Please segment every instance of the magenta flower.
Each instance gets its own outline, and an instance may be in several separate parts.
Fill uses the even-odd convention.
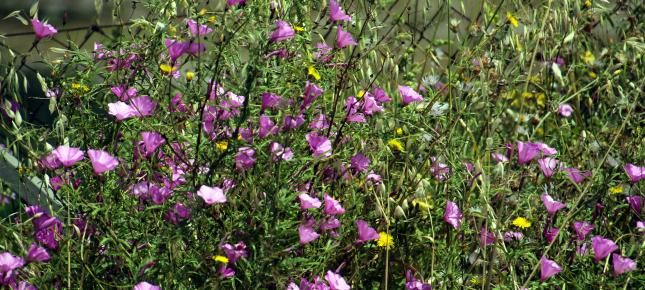
[[[153,155],[156,149],[160,147],[161,145],[165,143],[165,139],[159,133],[155,132],[145,131],[146,132],[141,132],[140,134],[142,138],[145,149],[145,155],[149,157]]]
[[[157,104],[148,96],[139,96],[141,97],[132,98],[130,101],[130,107],[132,108],[133,116],[143,117],[144,116],[148,116],[152,114],[155,109]]]
[[[357,43],[349,32],[344,31],[340,25],[338,25],[337,28],[337,39],[336,43],[338,48],[342,49],[348,46],[353,46],[357,45]]]
[[[538,159],[538,163],[545,177],[550,178],[553,174],[556,169],[559,162],[557,159],[550,157],[545,157],[547,158]]]
[[[547,241],[550,243],[554,240],[557,236],[559,232],[559,229],[555,227],[552,227],[543,233]]]
[[[329,283],[329,286],[331,290],[348,290],[352,288],[346,283],[346,282],[344,278],[337,274],[331,271],[327,271],[325,276],[325,280]]]
[[[375,86],[373,89],[373,94],[376,101],[380,103],[387,103],[391,101],[391,98],[388,97],[384,90],[379,87]]]
[[[591,173],[588,171],[580,171],[579,169],[575,168],[568,167],[561,170],[566,171],[570,180],[577,184],[581,183],[586,177],[590,177]]]
[[[229,278],[234,276],[235,275],[235,271],[231,268],[226,265],[228,264],[222,264],[219,269],[218,271],[221,277],[224,278]]]
[[[577,221],[573,223],[574,232],[575,230],[576,234],[576,237],[578,241],[584,241],[587,235],[594,229],[593,225],[585,221],[579,222],[581,221]]]
[[[560,105],[559,106],[557,111],[561,116],[569,118],[570,117],[573,111],[573,108],[568,104],[562,104]]]
[[[508,162],[509,160],[510,159],[503,154],[499,153],[491,153],[491,158],[498,163]]]
[[[124,120],[130,118],[134,115],[134,113],[131,107],[127,104],[121,101],[116,101],[118,102],[108,104],[108,113],[111,115],[115,116],[118,121]]]
[[[264,138],[267,136],[273,135],[277,133],[279,129],[275,124],[269,117],[265,115],[261,115],[259,119],[259,132],[258,134],[259,138]]]
[[[230,6],[245,4],[246,2],[246,0],[227,0],[227,5]]]
[[[628,163],[623,167],[625,171],[630,178],[631,182],[634,183],[638,182],[640,180],[645,178],[645,167],[640,167],[630,163]]]
[[[230,263],[234,263],[238,261],[240,258],[248,256],[245,243],[243,242],[239,242],[234,245],[226,244],[225,244],[221,246],[222,249],[225,253]]]
[[[269,42],[277,42],[285,40],[287,40],[294,37],[295,33],[291,26],[285,21],[281,20],[277,20],[275,24],[275,29],[272,33],[270,37]]]
[[[76,163],[84,158],[84,152],[78,148],[70,147],[66,145],[62,145],[56,148],[52,153],[65,167],[69,167]]]
[[[398,85],[399,93],[400,93],[402,97],[403,105],[407,105],[413,102],[419,102],[423,100],[423,97],[411,88],[412,87]]]
[[[139,283],[134,286],[133,290],[161,290],[161,288],[159,286],[151,284],[147,282],[144,281]]]
[[[452,202],[453,201],[449,201],[446,203],[445,212],[443,218],[443,220],[447,223],[451,225],[456,229],[458,229],[459,228],[461,224],[461,220],[463,216],[461,212],[456,203]]]
[[[59,168],[59,167],[63,166],[62,164],[53,153],[51,153],[41,158],[38,162],[40,166],[46,169],[51,169],[51,170]]]
[[[13,281],[13,271],[23,266],[25,262],[22,258],[14,256],[10,252],[5,252],[0,254],[0,285],[7,285]]]
[[[546,208],[548,214],[553,215],[558,211],[566,206],[565,204],[558,201],[556,201],[549,195],[545,193],[540,196],[541,200]]]
[[[27,261],[34,262],[47,262],[50,258],[50,256],[46,250],[46,249],[41,247],[34,243],[32,243],[29,249],[27,257]]]
[[[356,224],[358,229],[358,235],[359,237],[357,242],[360,243],[364,243],[368,241],[380,239],[380,236],[374,228],[370,227],[366,221],[360,219],[355,222],[357,223]]]
[[[309,126],[309,128],[314,129],[319,129],[323,130],[329,128],[329,123],[327,120],[325,115],[321,113],[322,114],[318,114],[311,122]]]
[[[255,150],[251,148],[247,147],[240,147],[235,157],[236,168],[239,170],[246,170],[252,168],[256,161],[255,154]]]
[[[332,152],[332,145],[329,139],[323,136],[319,136],[316,132],[312,132],[305,135],[306,140],[307,140],[314,157],[318,157],[322,156],[327,157],[331,156]]]
[[[541,152],[539,147],[536,143],[528,142],[524,143],[526,142],[517,141],[518,157],[518,164],[522,165],[528,163],[534,159]]]
[[[613,252],[612,257],[613,271],[615,276],[621,275],[621,274],[633,271],[637,268],[637,266],[636,262],[626,257],[623,257]]]
[[[32,19],[31,22],[37,40],[38,40],[52,36],[58,32],[53,26],[49,24],[45,24],[41,22],[37,19]]]
[[[411,269],[407,269],[405,273],[406,279],[405,289],[408,290],[432,290],[432,288],[430,284],[424,283],[416,278],[413,274]]]
[[[494,243],[495,241],[495,236],[493,232],[489,231],[488,231],[486,226],[483,226],[480,232],[480,246],[483,248]]]
[[[541,277],[541,281],[544,281],[549,278],[557,274],[562,270],[561,268],[555,261],[547,259],[545,256],[542,256],[540,260]]]
[[[336,218],[332,216],[332,217],[329,218],[323,221],[319,226],[320,230],[325,231],[332,230],[340,227],[341,226],[341,222]],[[334,234],[333,232],[332,235]]]
[[[324,208],[324,214],[331,215],[338,215],[343,214],[345,213],[345,209],[341,206],[340,202],[330,196],[326,194],[325,193],[324,200],[325,203]]]
[[[331,22],[336,21],[350,21],[351,19],[342,9],[342,7],[334,0],[330,0],[330,5],[329,9],[330,15],[329,17]]]
[[[318,198],[312,197],[309,194],[303,193],[298,196],[298,197],[300,201],[300,206],[302,210],[306,210],[312,208],[319,208],[322,204],[320,200]]]
[[[88,151],[88,155],[91,161],[93,168],[95,174],[99,175],[107,171],[112,170],[119,164],[118,160],[107,152],[102,150],[96,150],[90,149]]]
[[[640,215],[641,214],[643,198],[642,196],[632,195],[633,196],[628,196],[625,198],[628,203],[633,211]]]
[[[301,224],[298,228],[300,243],[302,245],[309,243],[312,241],[317,239],[320,235],[314,231],[312,227],[312,223],[308,222],[304,224]]]
[[[368,168],[370,164],[370,159],[366,157],[366,156],[359,152],[351,158],[350,163],[350,168],[357,172],[365,172]]]
[[[227,202],[227,199],[223,191],[220,187],[211,187],[203,185],[202,185],[199,190],[198,189],[197,195],[203,198],[206,203],[206,204],[211,205],[215,203],[223,203]]]
[[[324,91],[323,89],[319,87],[314,83],[307,81],[305,86],[304,93],[304,97],[303,102],[300,108],[302,110],[306,110],[316,98],[318,98]]]
[[[281,96],[271,93],[266,92],[262,94],[262,102],[261,111],[263,111],[267,108],[274,108],[278,106],[283,102],[283,98]]]
[[[190,44],[188,43],[170,39],[165,39],[164,44],[168,50],[169,55],[173,63],[180,57],[185,53],[186,53]]]
[[[191,19],[189,19],[186,21],[190,31],[193,36],[204,36],[209,34],[212,33],[213,29],[208,27],[207,25],[202,25],[198,24],[195,20]]]
[[[523,239],[524,235],[520,232],[509,231],[504,233],[504,240],[507,242],[509,242],[513,240],[519,240]]]
[[[121,101],[126,101],[136,96],[137,92],[138,92],[136,88],[132,88],[132,87],[126,89],[124,85],[120,85],[111,88],[111,92],[115,94],[119,99]]]
[[[614,251],[618,250],[618,246],[610,239],[606,239],[600,236],[595,236],[591,239],[592,243],[592,247],[594,251],[595,262],[597,262],[605,258]]]

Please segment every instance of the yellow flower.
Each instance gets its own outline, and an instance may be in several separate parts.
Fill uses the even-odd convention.
[[[535,134],[540,135],[538,136],[542,136],[544,135],[544,131],[543,128],[538,128],[536,129],[535,130]]]
[[[413,206],[417,206],[418,205],[420,210],[423,211],[427,211],[431,209],[433,209],[433,205],[426,202],[423,199],[417,198],[413,200],[412,203]]]
[[[81,88],[81,84],[77,83],[72,83],[71,87],[73,87],[71,88],[77,90]]]
[[[584,0],[584,7],[586,8],[590,8],[592,6],[592,2],[590,0],[586,0],[585,2]]]
[[[614,194],[618,194],[623,193],[623,189],[622,185],[616,185],[618,186],[610,187],[609,189],[610,193]]]
[[[512,224],[523,229],[529,228],[531,226],[531,222],[528,220],[522,217],[518,217],[514,220],[513,220]]]
[[[534,95],[532,94],[534,93],[528,92],[523,92],[521,95],[522,98],[527,99],[532,99]]]
[[[390,249],[394,246],[393,237],[389,234],[385,232],[380,232],[379,234],[380,236],[377,242],[377,246],[385,248]]]
[[[176,69],[175,67],[171,67],[170,65],[165,64],[161,64],[160,66],[160,70],[165,74],[169,74],[175,71]]]
[[[597,74],[595,72],[591,71],[589,71],[588,74],[588,76],[595,79],[596,77],[597,79]]]
[[[305,30],[304,27],[299,26],[295,25],[293,27],[296,32],[301,32]]]
[[[403,149],[403,146],[401,142],[395,139],[391,139],[388,141],[388,145],[392,150],[396,150],[401,152],[405,151]]]
[[[517,19],[515,18],[511,12],[507,12],[507,21],[511,23],[514,27],[518,27],[519,23]]]
[[[228,147],[228,142],[224,140],[222,141],[220,141],[216,143],[216,148],[221,151],[225,151]]]
[[[208,12],[206,8],[201,8],[199,12],[197,13],[201,16],[202,16],[206,14]]]
[[[186,74],[186,79],[189,81],[193,80],[195,76],[195,72],[191,71],[187,71]]]
[[[536,98],[536,102],[538,106],[543,107],[545,106],[545,101],[546,97],[544,93],[539,93]]]
[[[583,61],[589,65],[593,65],[595,61],[595,57],[592,52],[588,51],[587,51],[580,56]]]
[[[218,255],[214,256],[212,256],[212,259],[217,262],[225,263],[225,264],[229,262],[229,259],[226,257]]]
[[[316,80],[320,80],[321,78],[320,74],[318,72],[313,66],[309,66],[308,68],[308,72],[307,74],[311,76]]]
[[[212,15],[214,16],[210,16],[208,19],[208,21],[210,24],[214,24],[216,21],[216,16]]]
[[[360,99],[364,96],[365,92],[366,91],[362,90],[357,93],[357,98]]]
[[[477,276],[472,277],[470,280],[469,280],[471,284],[476,285],[480,285],[480,282]]]
[[[403,129],[399,127],[399,128],[396,129],[395,133],[400,136],[403,135]]]

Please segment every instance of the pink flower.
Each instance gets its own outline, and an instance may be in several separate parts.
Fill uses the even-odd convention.
[[[267,136],[273,135],[277,133],[279,128],[275,125],[275,124],[269,117],[265,115],[261,115],[259,119],[259,126],[260,126],[258,134],[259,138],[264,138]]]
[[[144,281],[139,283],[134,286],[133,290],[161,290],[161,288],[159,286],[151,284],[147,282]]]
[[[508,156],[507,158],[504,154],[498,153],[491,153],[491,158],[498,163],[508,162],[509,161]]]
[[[308,222],[304,224],[301,224],[298,228],[300,243],[302,245],[309,243],[312,241],[317,239],[320,235],[313,230],[312,225]]]
[[[306,210],[312,208],[319,208],[322,204],[320,200],[305,193],[301,193],[298,197],[300,201],[300,206],[302,210]]]
[[[633,211],[640,215],[642,210],[642,206],[643,198],[642,196],[635,195],[624,197],[630,206]]]
[[[342,9],[342,7],[334,0],[330,0],[330,11],[329,9],[330,15],[330,21],[350,21],[351,19]]]
[[[579,222],[581,221],[577,221],[573,223],[574,232],[575,230],[576,234],[576,239],[579,241],[584,241],[587,235],[594,229],[593,225],[585,221]]]
[[[236,168],[239,170],[246,170],[252,168],[256,161],[255,154],[255,150],[251,148],[247,147],[240,147],[235,158]]]
[[[188,49],[189,43],[187,43],[175,40],[169,39],[164,40],[164,44],[168,50],[169,55],[173,63],[180,57],[185,53],[186,53]]]
[[[41,166],[46,169],[56,169],[62,166],[62,164],[53,153],[51,153],[41,158],[39,161],[40,166]]]
[[[56,148],[52,153],[65,167],[69,167],[76,163],[84,158],[84,152],[78,148],[75,148],[64,145],[62,145]]]
[[[143,117],[144,116],[148,116],[152,114],[156,107],[156,103],[151,100],[149,96],[141,96],[139,97],[130,99],[130,107],[132,108],[133,116]]]
[[[208,27],[207,25],[202,25],[198,24],[195,20],[191,19],[189,19],[186,21],[190,31],[193,36],[204,36],[209,34],[212,33],[213,29]]]
[[[266,92],[262,94],[262,102],[261,111],[263,111],[267,108],[274,108],[281,104],[283,99],[281,96],[271,93]]]
[[[550,178],[553,174],[556,169],[559,162],[557,159],[550,157],[545,157],[547,158],[538,159],[538,163],[545,177]]]
[[[324,231],[331,230],[335,229],[341,226],[341,222],[336,218],[332,216],[333,217],[331,217],[327,219],[319,225],[320,230]]]
[[[331,271],[327,271],[325,276],[325,280],[329,283],[329,286],[331,290],[348,290],[352,288],[346,283],[346,282],[343,277]]]
[[[547,259],[545,256],[542,256],[540,260],[541,277],[541,281],[544,281],[549,278],[557,274],[562,270],[561,268],[555,261]]]
[[[324,214],[331,215],[338,215],[343,214],[345,213],[345,209],[341,206],[340,202],[330,196],[326,194],[325,193],[324,200],[325,203],[324,208]]]
[[[234,245],[234,246],[229,244],[225,244],[221,246],[222,249],[225,253],[230,263],[234,263],[238,261],[240,258],[245,257],[248,255],[246,248],[246,246],[244,242],[239,242]]]
[[[366,156],[359,152],[351,158],[350,163],[350,168],[357,172],[366,172],[370,164],[370,159],[366,157]]]
[[[549,228],[544,234],[545,237],[548,242],[551,243],[559,233],[559,229],[554,227]]]
[[[38,40],[52,36],[58,32],[52,25],[48,24],[44,24],[37,19],[32,19],[31,22],[34,31],[36,36],[37,41]]]
[[[277,42],[285,40],[287,40],[294,37],[295,33],[291,26],[285,21],[281,20],[277,20],[275,24],[275,29],[272,33],[270,37],[269,42]]]
[[[29,249],[27,257],[27,261],[36,262],[45,262],[49,260],[50,256],[46,250],[46,249],[41,247],[34,243],[32,243]]]
[[[222,264],[219,269],[218,271],[221,277],[224,278],[229,278],[234,276],[235,275],[235,271],[231,268],[226,265],[228,264]]]
[[[309,126],[309,128],[314,129],[319,129],[323,130],[329,128],[330,123],[326,120],[326,116],[325,115],[321,113],[312,120]]]
[[[578,184],[582,182],[587,177],[591,176],[591,173],[588,171],[581,171],[575,168],[565,168],[561,170],[568,172],[568,175],[569,179]]]
[[[141,132],[140,134],[143,140],[143,142],[145,149],[145,155],[148,157],[152,156],[157,148],[163,144],[165,143],[165,139],[159,133],[155,132],[154,132],[144,131],[146,132]]]
[[[327,137],[317,135],[314,131],[305,135],[306,140],[307,140],[314,157],[318,157],[322,156],[327,157],[331,156],[332,152],[332,145],[329,139],[325,138]]]
[[[211,187],[203,185],[202,185],[199,190],[198,189],[197,195],[203,198],[205,202],[209,205],[211,205],[215,203],[224,203],[228,200],[227,199],[222,189],[218,187]]]
[[[338,48],[342,49],[348,46],[353,46],[357,45],[357,43],[349,32],[344,31],[340,25],[338,25],[337,28],[337,39],[336,43]]]
[[[412,87],[398,85],[399,93],[400,93],[402,97],[403,105],[407,105],[413,102],[419,102],[423,100],[423,97],[411,88]]]
[[[482,248],[483,248],[495,242],[495,236],[493,232],[489,231],[488,231],[486,226],[483,226],[480,232],[480,244]]]
[[[379,87],[375,86],[373,89],[373,94],[376,101],[380,103],[387,103],[391,101],[391,98],[388,97],[384,90]]]
[[[359,237],[357,242],[360,243],[364,243],[368,241],[380,239],[380,235],[378,234],[374,228],[370,227],[366,221],[360,219],[355,222],[357,223],[356,224],[358,229],[358,235]]]
[[[642,179],[645,179],[645,167],[640,167],[630,163],[628,163],[623,167],[628,176],[629,176],[632,183],[635,183]]]
[[[537,157],[540,152],[540,148],[539,147],[536,143],[526,142],[517,141],[518,155],[518,164],[522,165],[523,164],[529,163],[531,161],[536,157]]]
[[[566,205],[558,201],[556,201],[549,195],[545,193],[543,193],[540,197],[543,203],[546,208],[548,214],[553,215],[558,211],[563,208],[567,206]]]
[[[109,114],[115,116],[118,121],[124,120],[129,118],[133,116],[135,114],[134,113],[131,107],[127,104],[123,102],[119,101],[116,101],[118,102],[108,104]]]
[[[560,104],[557,111],[561,116],[566,117],[570,117],[573,111],[573,108],[568,104]]]
[[[307,81],[305,86],[303,103],[301,105],[300,110],[306,110],[316,98],[318,98],[324,91],[323,89],[319,87],[314,83]]]
[[[0,254],[0,285],[5,285],[9,282],[13,281],[13,271],[23,266],[25,262],[22,258],[14,256],[10,252],[5,252]]]
[[[621,275],[621,274],[633,271],[637,268],[637,266],[636,262],[626,257],[623,257],[619,255],[614,253],[613,255],[612,253],[612,262],[614,271],[613,271],[615,276]]]
[[[112,170],[119,164],[118,160],[107,152],[102,150],[93,150],[88,150],[88,155],[91,161],[93,168],[95,174],[99,175],[107,171]]]
[[[132,87],[126,89],[124,85],[120,85],[111,88],[112,93],[113,93],[118,97],[120,101],[125,101],[136,96],[137,92],[138,92],[136,88],[132,88]]]
[[[246,0],[227,0],[227,5],[230,6],[245,4],[246,2]]]
[[[600,236],[595,236],[591,239],[594,252],[595,261],[597,262],[603,259],[607,256],[614,251],[618,250],[618,246],[610,239],[606,239]]]
[[[461,220],[463,216],[461,212],[456,203],[452,202],[453,201],[448,201],[445,208],[445,212],[443,218],[443,220],[447,223],[451,225],[456,229],[458,229],[459,228],[461,224]]]

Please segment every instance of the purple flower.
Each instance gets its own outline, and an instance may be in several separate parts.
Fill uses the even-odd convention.
[[[483,248],[495,242],[495,236],[493,232],[489,231],[488,231],[486,226],[483,226],[480,232],[480,244],[482,248]]]
[[[62,166],[64,166],[63,165],[53,153],[51,153],[41,158],[39,161],[40,166],[46,169],[52,169],[50,170],[56,169]]]
[[[423,97],[415,91],[411,87],[398,85],[399,94],[400,93],[402,97],[402,101],[404,105],[407,105],[413,102],[419,102],[423,100]]]
[[[590,177],[591,173],[588,171],[579,171],[581,170],[574,168],[569,167],[562,169],[568,173],[568,176],[570,180],[577,184],[581,183],[586,177]]]
[[[219,269],[219,273],[222,278],[229,278],[234,276],[235,275],[235,271],[231,268],[228,267],[227,264],[222,264]]]
[[[34,262],[45,262],[49,260],[50,256],[46,250],[46,249],[41,247],[34,243],[32,243],[29,249],[27,257],[27,261]]]
[[[20,281],[17,286],[17,290],[36,290],[38,289],[34,286],[25,281]]]
[[[509,231],[504,233],[504,240],[507,242],[509,242],[513,240],[513,239],[517,240],[521,240],[524,237],[523,234],[524,233],[518,232]]]
[[[461,220],[463,216],[461,212],[456,203],[452,202],[453,201],[448,201],[445,208],[445,212],[443,218],[443,220],[447,223],[451,225],[456,229],[458,229],[459,228],[461,224]]]
[[[553,242],[553,241],[557,236],[559,232],[559,229],[554,227],[551,227],[551,228],[547,230],[544,234],[544,235],[546,239],[549,243]]]
[[[366,221],[360,219],[355,222],[357,223],[356,224],[358,229],[358,235],[359,237],[357,242],[360,243],[364,243],[368,241],[380,239],[380,235],[378,234],[374,228],[370,227]]]
[[[37,19],[32,19],[31,22],[37,40],[38,40],[52,36],[58,32],[52,25],[48,24],[44,24]]]
[[[623,167],[625,171],[630,178],[631,182],[634,183],[638,182],[640,180],[645,178],[645,167],[640,167],[630,163],[628,163]]]
[[[308,222],[304,224],[301,224],[298,228],[300,243],[302,245],[309,243],[314,240],[318,238],[320,235],[314,231],[312,227],[312,223]]]
[[[281,20],[277,20],[275,24],[275,29],[272,33],[270,37],[269,42],[277,42],[285,40],[287,40],[294,37],[295,33],[291,26],[285,21]]]
[[[169,55],[173,63],[180,57],[185,53],[186,53],[188,49],[189,43],[182,42],[175,40],[167,39],[163,42],[168,50]]]
[[[283,99],[281,96],[271,93],[266,92],[262,94],[262,102],[261,111],[263,111],[267,108],[274,108],[281,104]]]
[[[159,133],[155,132],[144,131],[146,132],[141,132],[140,134],[142,138],[145,149],[145,155],[148,157],[152,156],[157,148],[163,144],[165,143],[165,139]]]
[[[239,147],[238,150],[237,154],[235,157],[236,168],[239,170],[246,170],[252,168],[256,161],[255,155],[255,151],[251,148],[247,147]]]
[[[161,287],[151,284],[147,282],[144,281],[139,283],[134,286],[133,290],[161,290]]]
[[[14,256],[10,252],[5,252],[0,254],[0,285],[6,285],[13,282],[13,270],[21,267],[26,263],[22,258]]]
[[[540,196],[540,197],[543,203],[546,208],[548,214],[550,215],[554,215],[558,211],[566,206],[565,204],[558,201],[556,201],[549,195],[545,193]]]
[[[245,4],[246,2],[246,0],[227,0],[227,5],[230,6]]]
[[[258,135],[260,138],[264,138],[267,136],[276,134],[278,132],[278,128],[275,124],[269,117],[265,115],[261,115],[259,119],[259,126],[260,126]]]
[[[307,140],[314,157],[318,157],[322,156],[327,157],[331,156],[332,152],[332,145],[329,139],[323,136],[319,136],[316,132],[312,132],[305,135],[306,140]]]
[[[615,276],[621,275],[621,274],[633,271],[637,268],[637,266],[636,262],[626,257],[623,257],[615,253],[613,254],[612,255],[612,262],[614,271],[613,271]]]
[[[547,259],[545,256],[542,256],[540,260],[541,277],[541,281],[544,281],[549,278],[557,274],[562,270],[561,268],[555,261]]]
[[[193,36],[204,36],[209,34],[212,33],[213,29],[208,27],[207,25],[202,25],[198,24],[195,20],[191,19],[189,19],[186,21],[190,31]]]
[[[611,253],[616,250],[618,250],[618,246],[610,239],[606,239],[600,236],[595,236],[591,239],[594,252],[595,261],[597,262],[605,258]]]
[[[345,213],[345,209],[341,206],[340,202],[330,196],[326,194],[325,193],[324,200],[325,203],[324,208],[324,214],[331,215],[338,215],[343,214]]]
[[[132,88],[132,87],[126,89],[124,85],[120,85],[111,88],[112,93],[113,93],[118,97],[120,101],[126,101],[136,96],[137,92],[138,92],[136,88]]]
[[[234,263],[243,257],[247,257],[248,255],[246,248],[246,246],[244,242],[239,242],[234,245],[226,244],[225,244],[221,246],[222,249],[225,253],[230,263]]]
[[[491,153],[491,158],[498,163],[508,162],[509,160],[510,159],[503,154],[499,153]]]
[[[96,150],[88,149],[88,155],[91,161],[95,174],[99,175],[107,171],[112,170],[119,164],[118,160],[107,152],[102,150]]]
[[[357,45],[357,43],[349,32],[344,31],[340,25],[338,25],[337,28],[337,39],[336,43],[338,48],[342,49],[348,46],[353,46]]]
[[[115,116],[118,121],[124,120],[130,118],[134,115],[134,113],[131,107],[127,104],[123,102],[119,101],[118,101],[114,103],[108,103],[108,113],[111,115]]]
[[[329,286],[331,290],[348,290],[352,288],[348,285],[343,277],[331,271],[327,271],[325,276],[325,280],[329,283]]]
[[[330,5],[329,9],[330,15],[329,17],[331,22],[336,21],[350,21],[351,19],[342,9],[342,7],[334,0],[330,0]]]
[[[131,106],[133,116],[142,117],[151,115],[155,109],[157,104],[148,96],[142,96],[130,99],[130,108]]]
[[[568,104],[562,104],[560,105],[559,106],[557,111],[561,116],[569,118],[570,117],[573,111],[573,108]]]
[[[303,103],[301,105],[300,110],[306,110],[316,98],[318,98],[324,91],[323,89],[319,87],[314,83],[307,81],[305,86]]]
[[[319,129],[323,130],[329,128],[330,123],[326,120],[326,116],[322,113],[318,115],[310,122],[309,128],[314,129]]]
[[[628,196],[625,198],[628,203],[633,211],[640,215],[641,214],[643,198],[642,196],[632,195],[633,196]]]
[[[419,280],[413,275],[412,270],[408,269],[407,269],[405,273],[406,279],[405,289],[408,290],[432,290],[432,288],[430,284],[423,283],[423,282]]]
[[[199,190],[198,189],[197,195],[203,198],[205,202],[209,205],[211,205],[215,203],[224,203],[228,200],[227,199],[222,189],[218,187],[211,187],[203,185],[202,185]]]
[[[323,221],[319,226],[320,230],[324,231],[331,230],[338,228],[341,226],[341,222],[336,218],[332,216],[332,217],[329,218]]]
[[[559,162],[557,159],[550,157],[545,157],[547,158],[538,159],[538,163],[545,177],[550,178],[553,174],[556,169]]]
[[[587,235],[594,229],[593,225],[585,221],[577,221],[573,223],[574,232],[575,230],[576,234],[576,237],[578,241],[584,241]]]
[[[65,167],[69,167],[76,163],[84,158],[84,152],[78,148],[70,147],[66,145],[62,145],[56,148],[52,153]]]
[[[370,159],[366,157],[366,156],[359,152],[351,158],[350,163],[350,168],[358,172],[365,172],[368,168],[370,164]]]
[[[518,164],[522,165],[528,163],[534,159],[541,152],[539,147],[536,143],[528,142],[524,143],[526,142],[517,141],[518,157]]]
[[[320,200],[305,193],[301,193],[298,197],[300,201],[300,206],[302,210],[306,210],[312,208],[319,208],[322,204]]]

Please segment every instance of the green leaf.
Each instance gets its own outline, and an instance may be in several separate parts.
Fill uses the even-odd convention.
[[[31,18],[37,19],[38,17],[38,13],[39,7],[38,9],[39,3],[39,1],[37,1],[30,7],[29,14]]]

